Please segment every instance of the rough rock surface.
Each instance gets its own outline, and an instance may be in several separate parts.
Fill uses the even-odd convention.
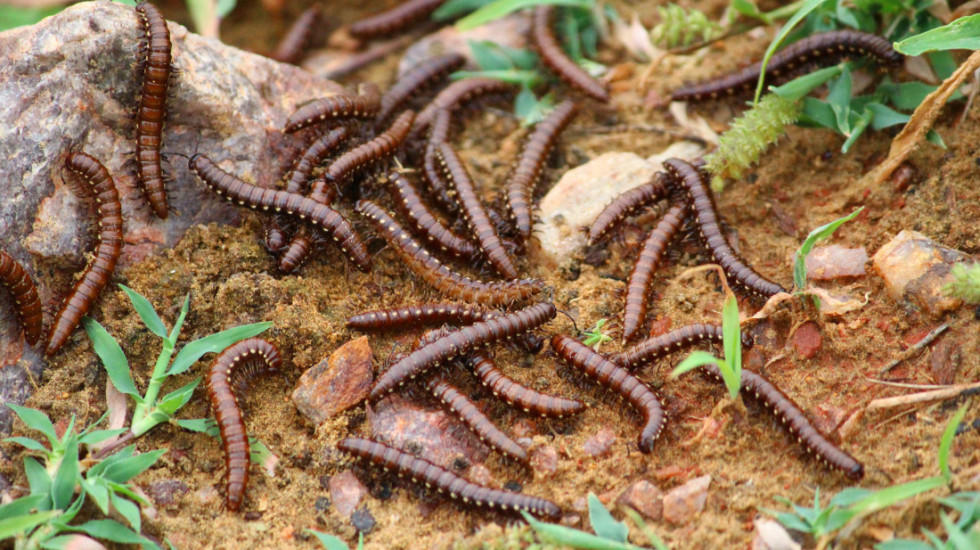
[[[935,315],[957,308],[962,304],[962,300],[944,295],[942,287],[953,280],[951,273],[952,265],[968,258],[964,253],[941,245],[922,234],[911,230],[904,230],[879,249],[872,258],[874,267],[884,280],[891,296],[897,300],[906,300],[930,314]]]
[[[869,259],[865,247],[850,248],[839,245],[815,246],[805,260],[805,264],[808,278],[812,280],[827,280],[846,277],[858,277],[866,275],[865,266]]]
[[[319,424],[363,400],[369,393],[373,378],[373,355],[366,335],[346,343],[335,351],[331,355],[303,373],[292,394],[292,399],[298,410],[313,423]]]
[[[331,477],[329,483],[329,488],[333,506],[342,517],[348,517],[358,505],[368,490],[349,469],[337,475]]]
[[[173,154],[166,156],[163,170],[172,177],[167,187],[171,213],[167,220],[154,219],[136,186],[132,168],[134,119],[140,85],[135,56],[142,33],[134,9],[118,3],[85,1],[35,25],[0,33],[0,49],[11,62],[0,66],[0,155],[5,169],[0,173],[0,246],[25,266],[35,281],[46,305],[61,299],[94,243],[89,235],[94,224],[92,208],[73,195],[65,181],[64,158],[69,151],[83,151],[99,159],[111,173],[121,194],[125,227],[121,267],[136,262],[157,249],[173,247],[190,225],[212,222],[231,223],[238,219],[237,210],[221,202],[188,172],[186,158]],[[199,151],[246,180],[269,186],[278,179],[282,153],[294,138],[282,135],[280,128],[296,105],[313,97],[340,92],[343,87],[295,68],[189,33],[185,27],[170,23],[177,76],[172,78],[167,121],[163,136],[163,152],[189,156]],[[15,372],[5,368],[0,383],[0,401],[24,402],[26,369],[37,375],[43,364],[32,352],[24,355],[6,293],[0,292],[0,366],[24,361]],[[6,411],[0,413],[0,433],[4,433],[10,422]]]
[[[663,494],[659,488],[655,485],[646,480],[641,480],[632,484],[618,497],[617,501],[619,504],[627,506],[635,510],[647,518],[655,521],[659,521],[663,514]]]
[[[587,440],[583,445],[583,450],[588,456],[598,457],[608,452],[617,439],[616,432],[608,427],[603,427],[598,430],[596,434]]]
[[[694,479],[668,492],[663,499],[663,518],[669,522],[678,525],[687,523],[703,510],[706,503],[707,493],[711,480],[711,475],[706,475]]]
[[[540,202],[540,222],[533,228],[539,240],[543,254],[559,265],[584,247],[586,243],[586,234],[583,228],[589,227],[602,210],[619,195],[650,180],[655,173],[663,169],[662,161],[674,157],[688,160],[698,157],[703,151],[702,147],[690,142],[679,142],[672,145],[659,154],[645,159],[631,152],[614,152],[606,153],[583,165],[567,171]]]

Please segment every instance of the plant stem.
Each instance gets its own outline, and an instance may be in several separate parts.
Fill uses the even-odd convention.
[[[174,343],[169,339],[164,339],[163,349],[154,367],[152,375],[145,394],[143,404],[139,404],[135,407],[131,427],[131,431],[134,436],[139,436],[155,426],[158,422],[146,422],[147,418],[154,410],[156,406],[156,400],[166,378],[166,372],[174,351]]]

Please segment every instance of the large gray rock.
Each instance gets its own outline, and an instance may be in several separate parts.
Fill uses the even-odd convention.
[[[133,170],[126,165],[133,158],[134,113],[138,103],[140,77],[136,71],[136,54],[142,32],[134,9],[120,4],[100,1],[78,4],[36,25],[0,33],[0,229],[0,246],[25,266],[38,285],[46,305],[62,297],[93,244],[90,234],[94,215],[65,185],[63,163],[68,151],[83,151],[101,160],[113,176],[121,195],[126,226],[121,265],[131,264],[164,247],[172,247],[191,225],[215,221],[227,223],[237,220],[237,211],[212,195],[187,170],[187,158],[172,153],[163,167],[173,178],[167,189],[172,212],[167,220],[154,219],[136,188]],[[300,70],[190,33],[184,27],[170,23],[177,74],[172,78],[168,119],[163,138],[163,151],[188,156],[200,151],[246,180],[269,186],[278,179],[282,152],[293,139],[279,131],[289,114],[300,102],[341,91],[343,87]],[[21,344],[6,292],[0,290],[0,365],[12,364],[21,358]],[[24,401],[16,383],[0,385],[0,401]],[[4,423],[0,412],[0,432]]]

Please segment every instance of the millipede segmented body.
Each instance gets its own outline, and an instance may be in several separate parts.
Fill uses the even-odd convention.
[[[534,13],[531,32],[531,40],[541,59],[542,63],[569,85],[602,102],[609,102],[609,96],[605,86],[589,74],[565,54],[558,40],[554,35],[553,22],[556,6],[543,4],[536,7]]]
[[[499,428],[463,393],[459,389],[445,381],[442,376],[436,376],[428,380],[426,388],[465,424],[479,439],[498,451],[521,462],[527,462],[528,458],[526,450],[518,444]]]
[[[283,37],[270,57],[284,63],[297,64],[303,57],[309,44],[315,29],[319,24],[322,13],[318,6],[313,6],[302,12]]]
[[[540,393],[519,383],[508,377],[499,369],[489,355],[482,351],[477,351],[471,353],[466,361],[483,385],[492,391],[494,395],[502,399],[510,405],[520,408],[525,412],[545,417],[562,417],[575,415],[585,410],[586,406],[581,401]]]
[[[346,127],[341,126],[317,137],[302,153],[295,163],[286,181],[285,191],[292,193],[303,193],[307,183],[315,167],[348,138],[350,133]]]
[[[143,68],[141,91],[137,115],[135,156],[139,183],[152,209],[159,218],[168,218],[168,207],[164,177],[161,165],[161,154],[162,134],[166,116],[166,105],[169,81],[172,71],[172,46],[167,22],[155,6],[147,2],[142,2],[135,7],[145,35],[140,51],[146,55],[140,63]]]
[[[189,167],[212,191],[240,205],[259,210],[281,212],[296,216],[313,224],[328,232],[332,237],[334,242],[358,269],[365,272],[370,271],[370,257],[364,244],[350,222],[334,209],[304,196],[295,193],[259,187],[245,182],[224,171],[208,158],[200,154],[196,154],[189,160]]]
[[[94,257],[76,283],[55,318],[48,338],[45,353],[50,356],[63,346],[79,324],[112,276],[122,249],[124,231],[121,205],[114,181],[104,166],[95,158],[84,153],[70,153],[66,159],[65,168],[84,179],[84,184],[75,188],[95,200],[97,208],[97,220],[99,228],[98,243],[94,252]]]
[[[528,139],[512,173],[508,177],[506,188],[507,200],[512,219],[522,241],[527,242],[531,235],[532,218],[531,213],[531,199],[534,194],[534,188],[543,170],[548,157],[560,135],[576,114],[576,104],[569,99],[559,104],[536,126]]]
[[[428,488],[434,488],[440,494],[446,494],[454,499],[459,499],[468,504],[498,508],[504,511],[526,511],[535,515],[557,520],[561,517],[561,509],[552,502],[539,498],[503,490],[493,489],[470,482],[445,469],[426,460],[374,440],[355,438],[347,438],[338,443],[338,449],[360,459],[369,461],[373,466],[396,472],[399,477],[408,476],[414,483],[422,483]]]
[[[355,147],[343,154],[330,164],[326,171],[326,175],[329,180],[336,182],[342,181],[356,171],[370,164],[392,156],[408,135],[412,125],[415,115],[413,111],[403,111],[395,120],[388,129],[371,140]]]
[[[393,170],[386,175],[386,179],[395,192],[394,201],[399,212],[410,221],[415,234],[437,248],[444,253],[456,258],[472,259],[478,255],[476,248],[472,243],[457,235],[437,218],[435,213],[424,203],[423,199],[410,180],[399,172]]]
[[[453,271],[440,262],[415,240],[386,212],[379,206],[369,200],[362,200],[357,203],[357,211],[366,217],[405,263],[408,268],[420,278],[441,293],[456,299],[491,306],[504,306],[525,300],[544,289],[544,283],[536,279],[524,279],[496,282],[477,281]]]
[[[722,267],[726,275],[731,281],[755,294],[768,298],[778,293],[786,291],[783,287],[763,277],[752,269],[732,248],[723,234],[719,222],[719,218],[712,193],[709,188],[707,179],[701,170],[684,161],[677,159],[669,159],[663,163],[665,168],[686,192],[701,237],[713,259]]]
[[[778,82],[811,67],[832,65],[844,59],[856,56],[868,56],[885,65],[897,65],[904,57],[894,50],[888,40],[872,34],[851,30],[839,30],[808,36],[775,54],[767,65],[764,86]],[[701,101],[734,95],[754,90],[757,84],[762,66],[759,62],[734,73],[705,82],[681,87],[670,95],[673,101]]]
[[[662,172],[657,172],[650,181],[627,191],[618,196],[600,212],[590,228],[588,236],[588,244],[593,245],[618,226],[629,216],[641,209],[665,198],[669,195],[671,189],[668,175]]]
[[[423,21],[446,0],[408,0],[387,11],[362,19],[351,24],[348,28],[349,33],[353,36],[360,39],[370,39],[399,32],[416,23]]]
[[[668,246],[683,225],[687,214],[688,207],[686,203],[673,205],[648,235],[628,277],[625,296],[623,331],[623,342],[630,340],[635,336],[645,320],[647,311],[647,299],[655,272],[661,261]]]
[[[632,371],[639,369],[671,353],[705,342],[721,344],[723,340],[723,331],[721,325],[695,323],[674,330],[662,335],[648,338],[621,353],[610,356],[610,360]],[[741,344],[743,351],[751,349],[754,344],[752,337],[745,332],[741,332]]]
[[[864,477],[864,467],[860,462],[827,439],[821,432],[814,427],[800,408],[776,386],[757,373],[743,368],[741,372],[741,391],[756,399],[772,412],[805,449],[826,464],[844,473],[848,478],[857,481]],[[714,364],[701,367],[708,375],[718,380],[722,379],[720,370]]]
[[[250,338],[232,345],[219,354],[214,361],[207,375],[206,386],[213,413],[220,431],[226,464],[226,483],[227,487],[226,506],[229,511],[238,511],[243,501],[249,475],[250,448],[243,417],[234,388],[242,392],[254,375],[278,372],[280,365],[280,356],[276,347],[268,341],[258,338]]]
[[[551,346],[560,359],[605,387],[619,394],[641,413],[645,422],[638,439],[638,448],[642,453],[651,453],[656,440],[659,436],[665,422],[665,415],[661,404],[655,393],[641,381],[623,368],[602,356],[591,348],[569,336],[558,334],[551,339]]]
[[[296,233],[285,247],[278,261],[279,270],[284,273],[291,273],[298,269],[313,252],[314,242],[314,237],[307,226],[300,226]],[[312,200],[328,206],[333,202],[337,194],[336,188],[321,176],[313,182],[309,196]]]
[[[449,140],[452,124],[452,115],[448,109],[438,109],[429,127],[429,134],[423,155],[421,172],[424,178],[428,182],[430,194],[439,202],[441,207],[451,213],[458,211],[459,206],[455,198],[455,192],[451,190],[449,185],[445,180],[440,163],[437,157],[436,150],[440,144]]]
[[[489,95],[500,94],[515,91],[515,86],[497,79],[481,77],[474,78],[467,78],[453,82],[442,90],[417,116],[413,128],[413,134],[417,136],[431,124],[440,109],[445,109],[452,113],[466,103],[478,97]]]
[[[535,328],[554,318],[557,312],[554,304],[544,302],[529,306],[521,310],[482,321],[456,330],[414,351],[395,363],[386,371],[379,376],[369,395],[369,400],[377,401],[399,386],[432,368],[440,365],[466,352],[493,342],[509,339]]]
[[[283,132],[292,133],[327,120],[368,119],[375,117],[380,108],[380,92],[377,87],[372,84],[363,84],[361,88],[361,93],[356,95],[345,94],[314,100],[299,107],[288,119]]]
[[[490,218],[486,208],[480,199],[469,173],[450,143],[444,142],[437,147],[436,153],[448,181],[455,191],[462,208],[462,212],[472,233],[476,236],[481,252],[498,273],[509,279],[517,279],[519,273],[510,255],[504,246]]]
[[[13,299],[18,318],[23,328],[24,337],[27,344],[32,346],[38,342],[41,336],[43,327],[43,315],[40,301],[35,284],[24,268],[3,250],[0,250],[0,286],[6,287]]]
[[[466,57],[456,53],[446,54],[423,61],[405,73],[381,98],[381,107],[376,119],[379,124],[387,119],[397,111],[408,99],[444,78],[448,74],[461,68],[466,63]]]

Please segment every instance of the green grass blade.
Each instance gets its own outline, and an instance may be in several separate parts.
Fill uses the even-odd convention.
[[[739,313],[737,300],[733,294],[727,294],[723,308],[723,346],[725,350],[725,362],[729,369],[721,369],[731,398],[735,399],[739,393],[741,382],[742,354]]]
[[[195,389],[202,379],[199,377],[182,387],[168,394],[159,400],[157,408],[163,412],[172,416],[178,410],[188,403],[192,396]]]
[[[166,376],[170,376],[184,372],[202,356],[207,353],[214,353],[222,351],[233,344],[250,337],[256,336],[273,326],[273,322],[263,322],[235,327],[192,342],[183,347],[174,360]]]
[[[646,523],[642,518],[638,512],[627,506],[622,507],[625,514],[629,516],[643,533],[645,534],[653,546],[653,550],[671,550],[663,541]]]
[[[492,2],[494,0],[450,0],[444,3],[432,13],[432,19],[436,21],[444,21],[458,17],[464,14],[480,8]]]
[[[2,520],[0,520],[0,540],[9,540],[17,535],[25,533],[40,525],[45,523],[62,513],[60,510],[50,510],[52,511],[38,512],[33,514],[18,516]]]
[[[701,366],[712,364],[717,365],[720,369],[724,370],[728,368],[723,362],[708,352],[698,350],[693,352],[687,357],[671,372],[670,377],[675,378],[685,373]]]
[[[12,501],[10,503],[0,506],[0,520],[4,520],[15,517],[30,514],[32,510],[42,503],[47,495],[28,495]]]
[[[801,99],[815,89],[841,74],[844,66],[836,65],[837,66],[827,67],[807,74],[780,86],[775,86],[770,88],[772,92],[784,98],[795,101]]]
[[[810,232],[798,251],[796,253],[794,264],[794,283],[798,290],[805,290],[806,282],[806,275],[805,258],[812,250],[816,243],[829,237],[844,223],[853,219],[863,211],[864,207],[862,206],[850,214],[819,227]]]
[[[123,284],[119,284],[119,286],[129,298],[134,308],[147,328],[156,335],[162,338],[167,338],[167,333],[166,328],[151,303],[144,297],[135,291]]]
[[[590,492],[588,496],[589,520],[593,530],[597,536],[604,539],[622,543],[627,542],[629,531],[625,523],[617,521],[603,505],[596,495]]]
[[[93,348],[101,360],[113,385],[117,390],[134,398],[138,403],[142,403],[142,398],[139,393],[132,378],[127,358],[119,344],[106,330],[102,325],[88,317],[84,317],[83,323],[85,330],[92,342]]]
[[[643,550],[638,547],[628,543],[618,542],[601,538],[595,535],[571,528],[539,521],[522,511],[522,515],[535,532],[558,543],[580,549],[589,550]]]
[[[12,437],[4,439],[4,441],[21,445],[27,449],[40,452],[47,453],[48,449],[41,443],[35,440],[25,437]]]
[[[313,535],[321,544],[326,550],[350,550],[348,545],[339,538],[333,535],[319,532],[311,529],[305,529],[306,532]]]
[[[951,418],[945,429],[941,439],[938,451],[938,460],[941,472],[947,483],[952,482],[952,474],[949,465],[949,461],[950,449],[957,429],[965,416],[968,404],[964,403]]]
[[[507,15],[518,10],[542,4],[548,4],[586,8],[591,8],[593,2],[586,0],[497,0],[460,19],[455,25],[458,30],[463,31],[471,29]]]
[[[24,468],[30,489],[30,495],[41,495],[48,499],[50,494],[52,481],[51,477],[42,465],[37,460],[32,457],[24,457]]]
[[[980,49],[980,13],[960,18],[948,24],[905,39],[893,45],[896,50],[908,56],[916,56],[929,51],[954,50],[958,49],[975,50]]]
[[[183,302],[178,318],[170,334],[167,338],[171,345],[175,345],[189,310],[189,306],[190,294],[187,294]]]
[[[122,484],[127,482],[135,476],[151,467],[166,451],[166,449],[159,449],[153,451],[127,457],[114,461],[103,471],[102,476],[106,479],[113,482]]]
[[[80,466],[78,460],[78,445],[77,438],[73,436],[68,439],[61,462],[53,478],[51,488],[52,504],[54,508],[63,510],[67,508],[71,502],[75,488],[80,478]]]
[[[754,99],[754,103],[758,103],[760,97],[763,89],[765,71],[769,61],[774,54],[776,50],[798,23],[810,13],[829,0],[807,0],[798,11],[797,10],[783,26],[767,49],[763,61]]]

